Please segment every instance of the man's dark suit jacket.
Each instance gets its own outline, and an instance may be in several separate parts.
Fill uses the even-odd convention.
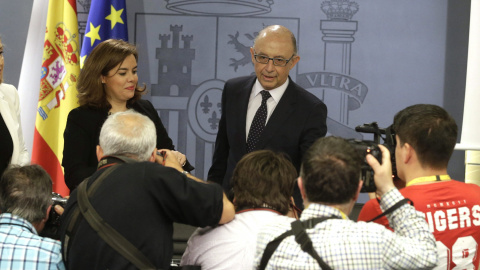
[[[289,77],[289,83],[280,101],[269,119],[257,145],[255,150],[264,149],[287,153],[298,173],[303,155],[313,142],[326,134],[327,130],[326,122],[327,108],[325,104],[315,96],[295,83]],[[246,117],[249,99],[254,84],[257,76],[248,76],[228,80],[224,87],[222,97],[222,113],[216,140],[213,162],[208,174],[208,180],[216,182],[222,185],[225,191],[230,191],[231,187],[230,179],[237,163],[246,153]],[[298,192],[295,197],[297,205],[300,199]]]

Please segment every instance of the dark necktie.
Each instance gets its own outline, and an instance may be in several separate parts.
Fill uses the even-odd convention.
[[[247,142],[247,153],[248,153],[254,150],[257,143],[262,133],[265,126],[267,115],[267,106],[266,102],[271,96],[269,92],[263,89],[260,93],[261,93],[262,97],[262,101],[261,105],[258,109],[254,117],[250,128],[248,137]]]

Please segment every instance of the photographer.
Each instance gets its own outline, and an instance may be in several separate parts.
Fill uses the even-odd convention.
[[[296,183],[297,171],[286,155],[268,150],[257,150],[245,155],[237,164],[233,173],[232,178],[234,197],[233,201],[235,206],[236,212],[234,220],[222,226],[199,228],[194,232],[188,241],[188,245],[181,260],[181,265],[192,265],[201,266],[202,270],[214,270],[219,268],[226,269],[252,269],[257,235],[261,227],[266,224],[295,220],[287,216],[292,209],[292,196],[294,187]]]
[[[48,174],[38,165],[32,165],[21,167],[13,167],[6,170],[0,180],[0,209],[2,214],[0,214],[0,269],[65,269],[61,256],[60,247],[60,242],[51,239],[38,236],[38,233],[42,231],[47,220],[52,206],[52,181]]]
[[[351,221],[348,217],[358,197],[362,184],[359,178],[362,159],[353,147],[346,140],[335,137],[319,138],[305,154],[298,181],[305,208],[299,222],[273,224],[262,228],[258,236],[255,263],[258,269],[318,269],[320,265],[323,270],[328,269],[430,269],[436,265],[437,257],[435,241],[422,214],[409,205],[394,186],[391,176],[391,165],[389,151],[381,145],[382,165],[370,154],[366,157],[369,165],[373,168],[375,175],[374,179],[378,192],[382,197],[381,206],[384,211],[393,207],[394,211],[387,215],[393,227],[398,229],[395,233],[378,225]],[[276,238],[283,234],[284,239]]]
[[[439,257],[438,269],[478,269],[480,261],[480,189],[478,185],[465,183],[451,179],[447,171],[448,162],[454,150],[457,138],[457,126],[453,118],[442,108],[436,105],[426,104],[418,104],[407,107],[396,114],[394,118],[393,128],[396,135],[395,159],[398,176],[407,186],[399,192],[413,201],[416,210],[423,212],[430,230],[436,238]],[[378,214],[380,210],[377,200],[373,199],[367,202],[360,213],[358,220],[369,220]],[[379,219],[376,222],[396,231],[389,220]]]
[[[218,184],[208,184],[184,171],[174,154],[168,150],[162,150],[157,155],[155,126],[149,118],[133,111],[113,113],[104,123],[101,130],[97,152],[99,163],[97,171],[89,178],[83,181],[72,193],[65,208],[65,212],[62,216],[61,229],[62,250],[65,264],[69,269],[135,269],[139,268],[158,269],[168,269],[172,258],[173,248],[173,221],[201,227],[218,225],[231,221],[234,216],[234,208]],[[96,218],[90,215],[99,214]]]

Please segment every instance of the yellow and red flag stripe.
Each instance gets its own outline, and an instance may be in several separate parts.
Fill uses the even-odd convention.
[[[68,195],[69,191],[65,184],[61,161],[63,157],[63,135],[68,114],[72,109],[78,106],[76,84],[80,70],[79,61],[79,55],[80,51],[77,19],[76,0],[50,0],[49,3],[41,72],[40,91],[36,116],[32,155],[32,163],[41,165],[50,175],[53,181],[53,191],[63,196]]]

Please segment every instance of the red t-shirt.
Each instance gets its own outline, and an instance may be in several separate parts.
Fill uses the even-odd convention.
[[[430,229],[437,241],[437,246],[439,257],[439,262],[436,269],[478,269],[480,258],[480,186],[473,184],[468,184],[454,180],[436,183],[420,185],[413,185],[400,190],[404,197],[413,201],[416,210],[423,212]],[[366,203],[359,214],[358,221],[367,221],[382,213],[378,202],[375,198]],[[387,218],[383,217],[373,222],[381,224],[390,229]]]

